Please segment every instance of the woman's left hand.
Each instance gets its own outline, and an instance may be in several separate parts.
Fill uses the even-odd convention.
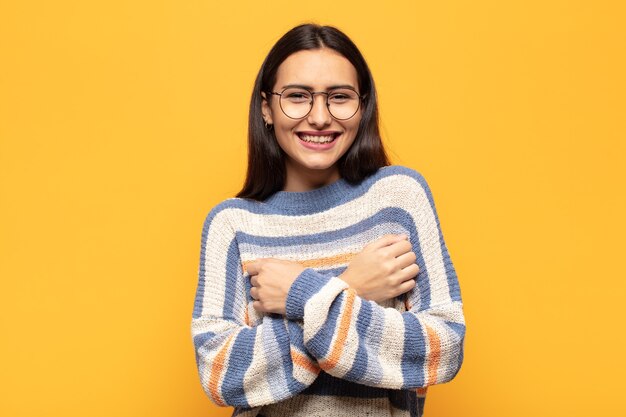
[[[257,311],[267,313],[276,313],[284,315],[286,310],[286,301],[289,290],[292,284],[302,271],[307,268],[296,262],[272,258],[262,258],[250,263],[246,267],[247,272],[249,273],[252,287],[250,293],[254,301],[253,306]]]

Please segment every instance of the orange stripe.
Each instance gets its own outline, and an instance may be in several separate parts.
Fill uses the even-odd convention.
[[[430,327],[425,325],[427,332],[429,342],[430,350],[430,354],[428,360],[429,363],[428,368],[428,379],[427,384],[431,385],[437,383],[437,370],[440,362],[441,350],[440,343],[440,339],[438,335],[435,330]]]
[[[331,353],[327,359],[319,361],[320,367],[325,370],[329,370],[335,367],[339,361],[348,333],[353,308],[355,300],[356,292],[353,288],[347,288],[343,290],[347,293],[344,311],[341,318],[337,337],[333,346]]]
[[[316,366],[314,364],[310,359],[295,349],[291,347],[291,353],[292,361],[296,364],[309,371],[312,373],[317,374],[320,372],[320,369]]]
[[[227,404],[223,402],[223,401],[218,391],[219,380],[221,376],[224,366],[225,359],[227,351],[236,333],[233,333],[227,340],[225,344],[216,356],[211,370],[211,374],[208,386],[212,397],[215,401],[217,405],[225,407]]]
[[[298,260],[288,259],[296,262],[300,264],[306,268],[324,268],[335,267],[339,265],[349,263],[356,254],[357,253],[347,253],[343,254],[339,254],[334,256],[318,258],[303,260]],[[252,259],[254,260],[242,261],[242,268],[245,274],[247,272],[247,265],[251,263],[256,261],[256,259]],[[280,259],[279,257],[274,259]]]

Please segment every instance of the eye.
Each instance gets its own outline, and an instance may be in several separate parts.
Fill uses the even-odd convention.
[[[306,94],[298,93],[293,93],[287,96],[290,99],[298,100],[305,99],[307,98]]]
[[[311,99],[310,93],[308,91],[301,89],[288,89],[283,92],[283,98],[291,103],[308,103]]]
[[[335,91],[330,94],[329,100],[333,103],[339,104],[349,102],[356,99],[358,95],[354,91],[346,89],[342,89],[344,90]]]
[[[336,94],[331,96],[331,99],[336,101],[340,101],[349,99],[350,98],[346,95],[342,94]]]

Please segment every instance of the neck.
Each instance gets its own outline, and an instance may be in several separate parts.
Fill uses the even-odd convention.
[[[298,167],[298,169],[287,162],[286,167],[287,175],[285,185],[282,191],[295,192],[303,192],[313,190],[335,182],[340,178],[339,171],[336,164],[326,169],[310,169]]]

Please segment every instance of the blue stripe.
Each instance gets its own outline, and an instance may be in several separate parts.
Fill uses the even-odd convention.
[[[201,333],[193,337],[194,348],[195,352],[196,365],[199,366],[200,364],[200,358],[199,351],[200,347],[204,345],[208,341],[215,337],[217,335],[212,332],[207,332]]]
[[[209,228],[212,221],[218,211],[214,207],[207,215],[204,220],[201,238],[200,260],[199,267],[199,277],[196,292],[192,317],[195,318],[200,318],[202,311],[203,299],[205,288],[205,278],[206,274],[205,265],[205,251]]]
[[[322,274],[318,273],[311,268],[305,268],[296,278],[292,283],[287,295],[285,310],[285,316],[289,319],[303,319],[305,306],[308,300],[320,291],[320,290],[332,278],[326,274]]]
[[[400,225],[414,235],[416,230],[412,216],[404,209],[397,207],[385,207],[372,215],[346,227],[335,230],[329,230],[317,233],[286,236],[260,236],[242,232],[237,233],[238,240],[242,244],[251,244],[266,247],[291,247],[295,245],[305,245],[329,243],[334,243],[341,239],[352,238],[378,226],[382,223],[395,223]]]
[[[239,311],[246,306],[243,305],[242,294],[238,294],[235,290],[237,287],[237,280],[242,279],[242,267],[239,261],[240,258],[237,245],[237,241],[233,238],[230,243],[227,250],[227,257],[224,294],[223,293],[224,302],[222,315],[225,319],[237,321],[239,324],[243,324],[233,313],[235,306]],[[245,279],[246,294],[249,294],[249,290],[250,284],[248,279]],[[236,296],[238,299],[236,303]]]
[[[268,368],[273,366],[276,364],[270,362],[280,359],[282,363],[280,367],[282,368],[287,376],[286,380],[287,384],[286,388],[289,392],[281,394],[280,398],[284,398],[289,397],[298,392],[298,386],[293,384],[293,369],[294,365],[291,358],[291,353],[290,351],[291,343],[289,335],[285,326],[285,321],[282,316],[271,314],[271,323],[272,335],[275,339],[279,348],[280,356],[275,359],[276,353],[272,356],[269,356],[270,363],[268,363]],[[268,325],[266,318],[264,316],[264,326]]]
[[[273,206],[266,203],[248,199],[232,197],[223,201],[215,208],[219,211],[232,208],[247,210],[248,212],[258,214],[278,214],[284,216],[297,216],[317,213],[326,210],[331,207],[323,207],[324,202],[321,201],[316,205],[294,209],[287,212],[283,208]],[[358,198],[367,193],[374,184],[384,178],[394,175],[403,175],[412,177],[419,181],[424,178],[421,174],[411,168],[399,165],[391,165],[380,168],[376,173],[366,178],[358,185],[349,185],[345,187],[346,191],[350,191],[349,196],[351,200]]]
[[[466,326],[463,324],[449,321],[445,321],[445,323],[448,327],[452,328],[459,337],[463,338],[465,334]]]
[[[448,250],[444,240],[439,218],[435,205],[434,199],[429,185],[423,175],[416,171],[407,167],[400,167],[397,171],[406,173],[409,176],[416,180],[424,191],[427,197],[434,215],[439,235],[439,242],[445,267],[450,297],[453,301],[457,301],[461,300],[460,288],[459,285],[456,272],[448,252]]]
[[[403,316],[405,332],[404,337],[404,349],[401,367],[403,378],[403,388],[414,388],[423,386],[425,379],[424,360],[425,362],[426,348],[422,326],[417,318],[413,313],[406,312],[401,315]]]
[[[221,394],[229,405],[249,407],[243,387],[243,382],[245,374],[252,361],[254,344],[258,327],[251,328],[243,326],[240,330],[232,346],[227,368],[222,381],[221,390]]]
[[[372,308],[369,302],[363,300],[357,317],[356,330],[358,336],[359,344],[355,358],[351,368],[344,377],[344,379],[359,382],[368,369],[369,356],[367,349],[367,341],[366,334],[370,324],[372,315]]]
[[[304,345],[303,334],[303,329],[296,323],[292,321],[286,320],[285,321],[288,327],[289,338],[292,345],[296,346],[310,358],[312,362],[316,362],[307,351]],[[293,373],[293,365],[291,361],[291,355],[288,359],[290,365],[289,366],[290,372],[287,386],[292,396],[302,391],[307,388],[307,385],[300,383],[299,381],[292,377]]]
[[[364,241],[371,241],[385,234],[404,234],[408,235],[409,231],[405,229],[393,219],[390,221],[384,221],[371,228],[360,231],[353,235],[337,239],[332,242],[333,247],[338,248],[355,246]],[[272,257],[276,255],[276,247],[256,245],[249,241],[243,241],[240,237],[238,240],[241,253],[258,258],[263,257]],[[327,252],[329,248],[329,242],[309,244],[303,244],[300,239],[296,242],[292,242],[292,248],[296,246],[301,249],[300,253],[311,252]],[[279,243],[277,247],[281,249],[285,247],[289,249],[290,247]],[[291,237],[287,239],[294,240]]]
[[[289,340],[282,335],[283,319],[270,314],[263,317],[263,328],[262,347],[267,361],[266,378],[271,393],[273,398],[284,398],[286,393],[290,392],[287,386],[287,382],[291,371],[289,365],[285,359],[285,345],[289,345]],[[282,366],[276,366],[274,359],[279,352],[282,358]]]
[[[385,319],[384,309],[371,307],[371,319],[370,324],[365,335],[365,340],[367,340],[367,347],[370,355],[367,372],[367,381],[373,384],[378,384],[381,382],[384,375],[384,370],[379,358],[382,337],[384,337]],[[373,303],[373,301],[368,301],[367,304]]]

